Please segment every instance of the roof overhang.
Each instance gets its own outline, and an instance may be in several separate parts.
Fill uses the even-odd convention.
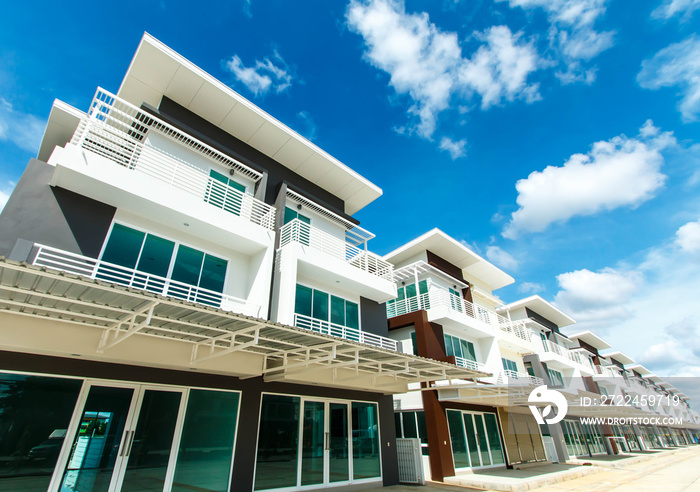
[[[461,269],[465,274],[480,280],[489,286],[493,290],[512,284],[515,280],[506,273],[439,229],[435,228],[391,252],[384,256],[385,260],[397,265],[401,265],[422,252],[428,250]]]
[[[634,364],[635,362],[634,360],[623,353],[624,352],[616,351],[605,354],[601,354],[605,357],[609,359],[613,359],[626,366],[629,364]]]
[[[548,320],[554,323],[560,328],[575,324],[574,320],[559,309],[538,295],[534,295],[506,305],[498,309],[500,313],[521,308],[528,308],[534,311]]]
[[[608,349],[612,347],[610,344],[592,332],[588,330],[567,336],[571,340],[580,340],[597,349],[598,350],[604,350]]]
[[[642,376],[644,376],[652,374],[652,371],[640,364],[633,364],[635,365],[626,366],[626,369],[631,370],[636,372]]]
[[[383,194],[380,188],[288,127],[176,52],[145,32],[118,92],[118,96],[139,107],[144,103],[157,107],[165,96],[280,163],[301,176],[313,182],[344,201],[346,213],[352,215]]]
[[[64,147],[71,140],[77,128],[81,118],[85,117],[85,113],[73,107],[66,103],[56,99],[53,104],[40,146],[37,158],[42,161],[47,162],[56,146]]]
[[[0,314],[39,318],[41,323],[49,323],[50,332],[55,336],[63,326],[80,327],[97,341],[88,357],[97,360],[109,360],[110,351],[120,352],[130,343],[131,351],[143,353],[143,365],[150,365],[149,352],[142,347],[151,346],[151,357],[157,356],[158,344],[177,344],[180,359],[171,363],[179,368],[221,373],[239,377],[264,377],[264,381],[282,381],[378,392],[388,394],[406,392],[409,384],[432,381],[475,380],[489,374],[429,359],[383,349],[340,338],[246,316],[65,273],[0,258]],[[19,323],[12,323],[17,330],[4,336],[12,336],[33,348],[44,343]],[[236,366],[237,355],[253,362],[246,364],[245,375],[226,368]],[[209,364],[213,359],[221,362],[215,369]]]

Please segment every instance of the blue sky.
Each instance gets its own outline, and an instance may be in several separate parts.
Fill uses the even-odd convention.
[[[462,241],[515,277],[517,283],[496,292],[506,303],[536,292],[559,306],[580,322],[574,330],[591,329],[660,375],[700,376],[699,298],[700,258],[700,40],[700,0],[638,0],[632,8],[629,0],[507,0],[326,2],[250,1],[186,2],[141,0],[89,6],[68,2],[16,2],[6,8],[0,24],[0,202],[4,202],[30,157],[34,156],[54,97],[85,110],[98,85],[116,92],[144,30],[150,33],[383,188],[385,195],[357,215],[367,229],[377,234],[371,250],[384,254],[435,226]]]

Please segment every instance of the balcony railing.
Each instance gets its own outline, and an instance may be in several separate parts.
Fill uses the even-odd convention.
[[[93,279],[116,284],[173,298],[215,307],[220,309],[250,316],[259,317],[261,306],[246,301],[246,300],[152,274],[91,258],[43,245],[35,244],[38,249],[33,261],[33,265],[59,270]]]
[[[350,328],[327,321],[317,319],[304,315],[294,314],[294,323],[296,327],[305,329],[317,332],[348,340],[354,341],[368,345],[394,351],[398,351],[398,341],[392,339],[353,328]]]
[[[283,247],[291,242],[295,242],[330,255],[343,261],[359,269],[389,281],[393,281],[393,265],[385,261],[373,253],[360,249],[344,240],[334,236],[297,219],[293,219],[282,227],[280,233],[280,246]]]
[[[497,382],[498,384],[519,385],[525,385],[540,386],[545,384],[543,379],[526,373],[522,373],[510,370],[504,370],[499,374]]]
[[[460,357],[455,357],[455,361],[456,365],[462,367],[473,370],[478,371],[489,373],[488,367],[485,364],[467,359]]]
[[[607,366],[595,365],[594,368],[596,375],[600,375],[602,376],[614,378],[618,378],[622,379],[621,374],[615,372],[614,370]]]
[[[525,342],[531,342],[532,331],[527,326],[523,320],[511,321],[502,316],[498,315],[499,325],[500,330],[503,332],[516,337]]]
[[[570,350],[560,345],[549,340],[541,340],[542,346],[545,352],[554,353],[575,363],[590,369],[591,365],[590,360],[582,356],[578,353]]]
[[[270,230],[274,228],[275,208],[255,198],[213,178],[177,156],[150,145],[146,144],[148,133],[153,132],[177,144],[183,145],[207,159],[238,172],[252,179],[257,179],[259,174],[242,166],[224,154],[180,131],[176,128],[99,88],[87,116],[82,118],[71,140],[72,144],[95,153],[139,174],[147,175],[206,202],[213,206],[231,213]]]

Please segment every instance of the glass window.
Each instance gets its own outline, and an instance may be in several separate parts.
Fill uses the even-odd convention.
[[[411,332],[411,338],[413,351],[413,355],[419,355],[418,353],[417,340],[415,331],[413,332]]]
[[[346,301],[346,326],[350,328],[359,329],[359,311],[358,304],[354,303],[350,301]]]
[[[312,317],[319,320],[328,321],[329,319],[329,294],[315,289],[314,288],[312,305],[313,309]]]
[[[547,372],[551,382],[553,386],[562,386],[564,385],[563,376],[560,372],[552,369],[547,368]]]
[[[447,415],[455,469],[456,468],[470,467],[470,463],[467,451],[467,447],[462,418],[462,413],[457,411],[448,410]]]
[[[79,380],[0,373],[0,489],[19,492],[47,490],[59,454],[83,383]]]
[[[405,438],[418,438],[418,431],[416,421],[416,412],[403,412],[403,434]]]
[[[191,389],[189,395],[172,488],[172,492],[187,492],[195,489],[204,492],[224,492],[229,490],[229,481],[237,424],[239,393],[218,391]],[[206,474],[201,472],[206,469]]]
[[[269,395],[265,394],[262,400],[254,489],[259,490],[296,486],[297,480],[297,467],[300,403],[300,398],[278,395]]]
[[[512,371],[517,373],[517,366],[516,362],[505,358],[502,358],[503,369],[507,370]]]
[[[450,335],[444,334],[444,338],[446,354],[448,356],[454,356],[455,354],[452,342],[452,338]]]
[[[416,288],[415,284],[410,284],[405,287],[406,297],[408,298],[417,296],[416,295]]]
[[[205,197],[205,201],[236,215],[240,215],[242,199],[242,193],[246,190],[245,186],[214,170],[210,170],[210,176],[213,180],[209,185]],[[231,190],[235,190],[241,193],[232,192]]]
[[[174,242],[149,234],[148,234],[143,245],[143,249],[138,263],[137,270],[162,277],[166,277],[169,269],[174,248]]]
[[[296,290],[295,309],[295,313],[306,316],[311,316],[312,294],[313,290],[311,288],[300,285],[297,284]]]
[[[286,224],[291,221],[298,218],[301,221],[307,224],[311,224],[311,219],[299,213],[295,210],[289,207],[285,207],[284,223]]]
[[[145,236],[143,232],[115,223],[103,252],[102,261],[108,262],[129,268],[135,268]]]
[[[195,286],[198,285],[203,261],[204,257],[204,253],[193,248],[182,245],[180,245],[178,249],[171,277],[174,280]]]
[[[486,431],[490,447],[493,464],[503,464],[504,462],[500,437],[495,414],[485,413],[484,418],[486,427]]]
[[[226,276],[227,261],[216,257],[212,255],[206,254],[204,258],[200,280],[199,287],[217,292],[223,292],[224,284]]]
[[[360,402],[352,402],[352,428],[353,450],[353,479],[359,479],[379,477],[381,473],[380,468],[380,449],[377,414],[377,404]]]
[[[475,350],[473,343],[460,339],[460,342],[462,349],[463,358],[476,362]]]
[[[345,326],[345,300],[341,298],[335,296],[331,296],[331,322],[337,324]]]

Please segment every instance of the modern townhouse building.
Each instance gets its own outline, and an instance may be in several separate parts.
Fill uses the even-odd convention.
[[[479,365],[458,365],[408,354],[388,332],[384,303],[398,296],[391,261],[371,253],[366,243],[373,236],[351,216],[381,195],[381,189],[155,39],[145,34],[116,94],[100,88],[85,112],[59,101],[54,102],[37,158],[30,161],[0,218],[0,349],[0,488],[17,491],[186,490],[294,490],[376,482],[393,485],[398,479],[392,395],[426,381],[473,380],[486,374]],[[483,274],[495,287],[509,281],[509,276],[486,264]],[[484,357],[497,356],[484,344]],[[481,422],[493,432],[493,419]]]
[[[398,298],[387,303],[390,335],[401,343],[405,351],[488,373],[476,382],[455,382],[449,387],[437,385],[395,397],[397,435],[401,437],[421,436],[433,479],[440,480],[466,469],[509,465],[546,459],[539,429],[530,411],[524,405],[531,390],[545,382],[528,372],[522,356],[535,351],[528,327],[497,314],[496,309],[503,303],[493,295],[493,291],[514,282],[510,276],[437,228],[383,256],[385,260],[394,264]]]

